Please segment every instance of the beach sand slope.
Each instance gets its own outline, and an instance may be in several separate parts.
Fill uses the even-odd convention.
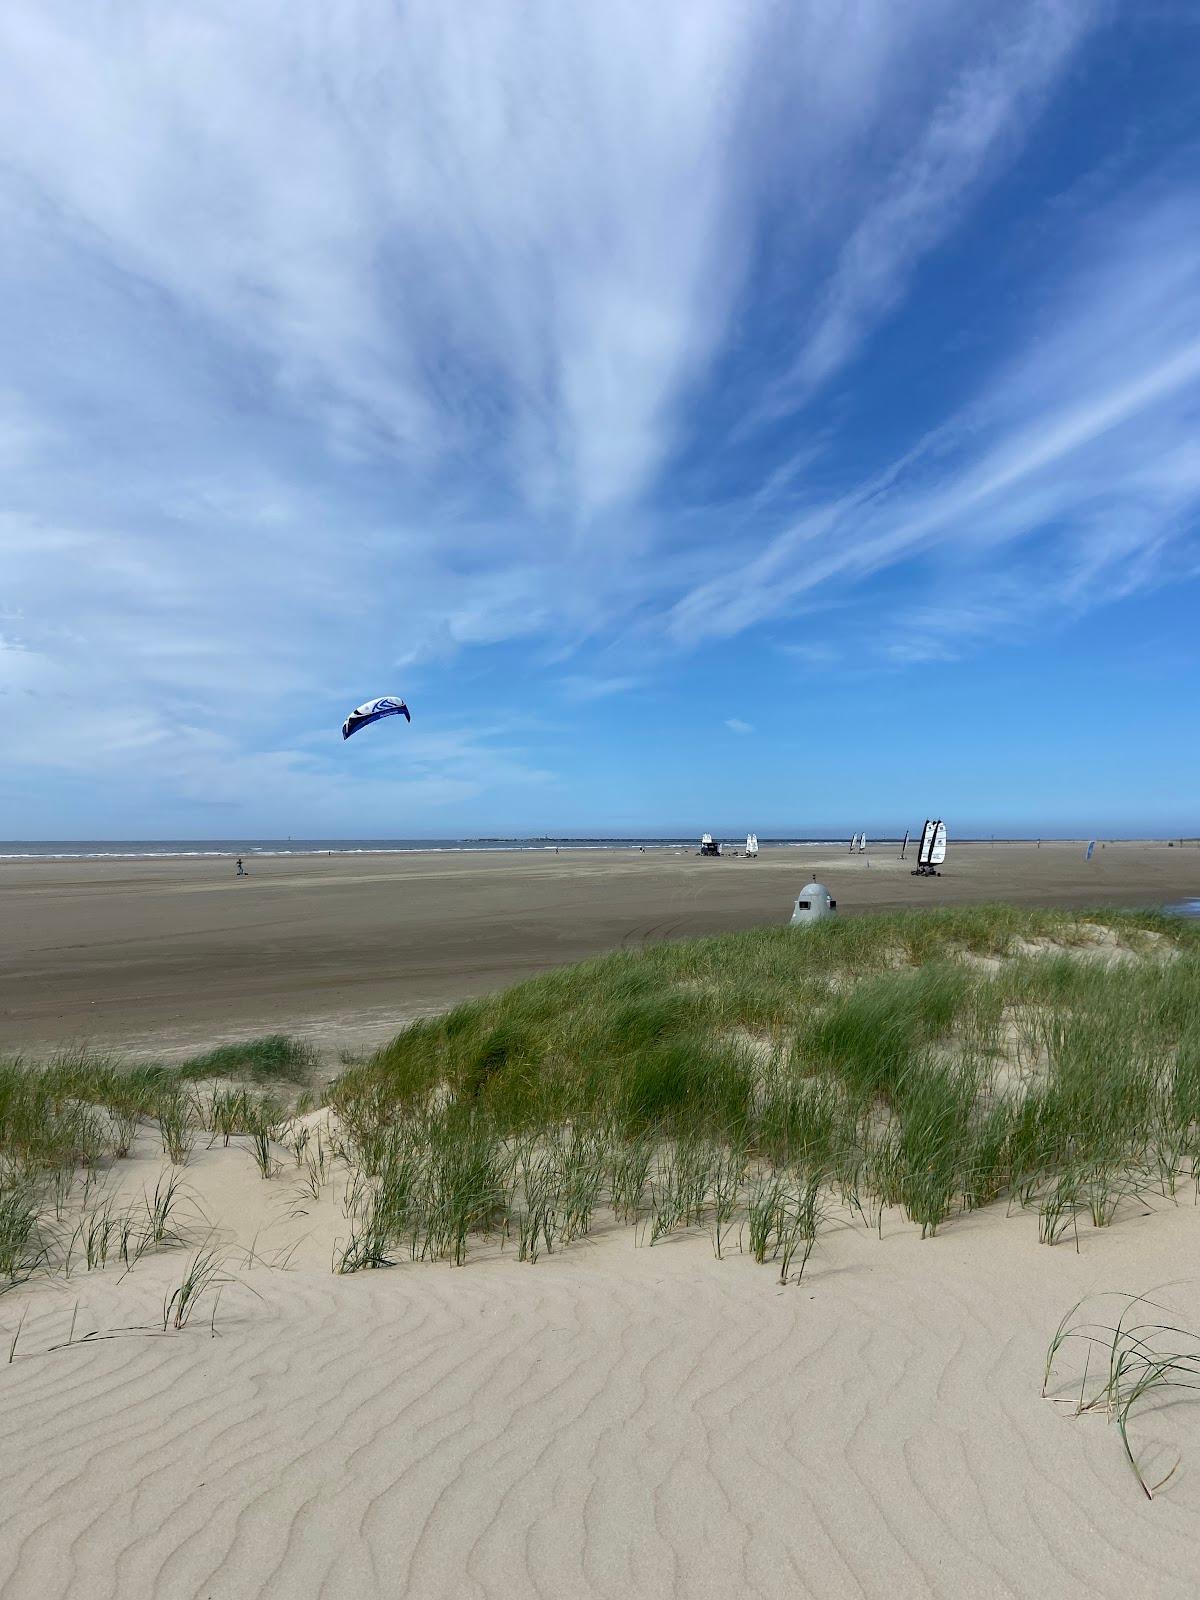
[[[886,1221],[882,1241],[860,1225],[831,1228],[798,1285],[736,1251],[718,1262],[703,1233],[637,1246],[633,1229],[610,1227],[530,1266],[486,1244],[462,1267],[414,1264],[342,1278],[329,1271],[334,1239],[346,1229],[335,1184],[314,1201],[288,1169],[264,1183],[245,1149],[198,1151],[186,1170],[188,1232],[219,1247],[228,1281],[180,1331],[161,1332],[162,1306],[192,1253],[186,1247],[144,1257],[127,1276],[113,1268],[22,1288],[0,1298],[3,1353],[23,1315],[14,1362],[0,1368],[0,1594],[2,1600],[317,1597],[771,1597],[828,1600],[1194,1596],[1200,1551],[1200,1403],[1149,1411],[1134,1428],[1151,1467],[1184,1458],[1171,1484],[1148,1503],[1124,1460],[1115,1428],[1097,1416],[1076,1419],[1039,1396],[1046,1345],[1064,1311],[1092,1290],[1143,1289],[1180,1277],[1200,1243],[1200,1214],[1190,1204],[1132,1204],[1112,1228],[1082,1231],[1082,1248],[1038,1246],[1035,1217],[990,1210],[955,1222],[930,1241],[898,1218]],[[162,1161],[147,1134],[119,1174],[122,1197],[152,1187]],[[1177,1315],[1200,1327],[1200,1288],[1193,1280],[1168,1291]]]

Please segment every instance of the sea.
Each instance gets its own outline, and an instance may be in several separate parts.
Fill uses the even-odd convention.
[[[591,838],[565,837],[523,838],[397,839],[331,839],[309,838],[265,839],[157,840],[0,841],[0,860],[49,859],[128,859],[385,854],[431,852],[594,850],[621,851],[699,847],[696,838],[650,837]],[[760,846],[803,848],[845,846],[847,839],[771,839],[760,837]],[[741,839],[733,838],[725,848],[740,849]]]

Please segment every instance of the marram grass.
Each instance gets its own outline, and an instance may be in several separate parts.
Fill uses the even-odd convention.
[[[349,1065],[327,1091],[336,1132],[327,1144],[289,1116],[310,1104],[296,1093],[315,1063],[308,1046],[281,1036],[218,1048],[176,1067],[138,1067],[77,1052],[40,1065],[0,1062],[0,1288],[39,1270],[130,1261],[171,1233],[148,1202],[145,1226],[107,1212],[92,1191],[142,1132],[157,1131],[177,1179],[205,1130],[210,1142],[244,1141],[264,1177],[281,1174],[290,1151],[303,1192],[316,1199],[337,1171],[348,1226],[333,1263],[342,1272],[408,1260],[466,1260],[471,1240],[488,1236],[526,1262],[554,1255],[593,1230],[598,1215],[631,1226],[644,1246],[666,1248],[681,1230],[706,1229],[719,1256],[737,1248],[780,1263],[785,1281],[803,1271],[831,1203],[881,1229],[895,1207],[929,1237],[966,1211],[997,1202],[1036,1209],[1043,1243],[1078,1246],[1081,1228],[1113,1225],[1131,1198],[1196,1186],[1200,1154],[1200,929],[1151,914],[1075,914],[986,906],[828,922],[800,932],[783,927],[621,953],[542,976],[409,1027],[378,1053]]]
[[[886,1208],[899,1207],[928,1237],[965,1211],[1001,1200],[1038,1209],[1045,1244],[1077,1239],[1080,1222],[1104,1227],[1151,1184],[1170,1197],[1195,1172],[1200,1134],[1200,930],[1149,913],[1073,915],[996,906],[830,922],[800,933],[784,928],[625,952],[552,973],[414,1025],[335,1081],[328,1097],[341,1122],[341,1155],[360,1179],[341,1269],[411,1257],[464,1259],[467,1235],[491,1233],[532,1261],[586,1230],[599,1203],[652,1247],[684,1229],[707,1227],[719,1255],[734,1237],[758,1259],[806,1263],[830,1195],[881,1229]],[[457,1200],[460,1226],[440,1228],[447,1144],[487,1151],[463,1170],[478,1193]]]
[[[1200,1334],[1174,1323],[1155,1319],[1154,1312],[1170,1315],[1168,1307],[1147,1296],[1112,1294],[1093,1297],[1095,1301],[1123,1302],[1115,1322],[1093,1321],[1079,1315],[1086,1302],[1079,1302],[1062,1317],[1046,1352],[1042,1395],[1069,1407],[1075,1417],[1098,1412],[1116,1425],[1126,1460],[1147,1500],[1166,1485],[1179,1469],[1181,1458],[1152,1467],[1135,1447],[1131,1429],[1136,1414],[1167,1405],[1181,1391],[1200,1391]],[[1078,1356],[1070,1376],[1063,1373],[1064,1357],[1073,1352]]]
[[[273,1175],[279,1166],[271,1145],[276,1129],[288,1115],[286,1105],[261,1087],[268,1080],[284,1093],[307,1078],[316,1059],[309,1045],[281,1036],[222,1047],[177,1066],[125,1064],[117,1057],[73,1049],[44,1062],[0,1061],[0,1293],[39,1271],[97,1270],[119,1260],[126,1271],[149,1249],[178,1242],[170,1218],[176,1202],[180,1171],[192,1157],[200,1129],[208,1128],[212,1142],[244,1136],[263,1176]],[[95,1193],[109,1170],[129,1156],[139,1132],[153,1132],[174,1175],[163,1179],[143,1207],[116,1211]],[[237,1071],[247,1081],[202,1093],[202,1080],[223,1080]]]

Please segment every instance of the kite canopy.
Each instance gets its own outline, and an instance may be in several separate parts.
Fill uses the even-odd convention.
[[[400,714],[411,724],[410,713],[404,701],[396,697],[385,696],[367,702],[353,710],[342,725],[343,740],[347,739],[361,728],[383,718]]]

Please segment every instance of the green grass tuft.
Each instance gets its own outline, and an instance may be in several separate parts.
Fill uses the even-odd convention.
[[[494,1150],[466,1232],[496,1230],[504,1160],[511,1164],[508,1222],[529,1260],[588,1226],[602,1192],[618,1219],[641,1222],[651,1244],[685,1227],[708,1226],[719,1254],[735,1212],[745,1215],[755,1256],[812,1248],[803,1218],[824,1214],[804,1175],[819,1171],[824,1189],[882,1229],[885,1210],[897,1205],[929,1236],[965,1210],[1005,1197],[1038,1208],[1046,1243],[1076,1232],[1081,1217],[1107,1227],[1150,1181],[1170,1195],[1200,1154],[1200,932],[1151,914],[1099,913],[1086,917],[997,906],[831,921],[801,934],[782,928],[621,953],[546,975],[412,1026],[372,1057],[348,1065],[329,1093],[344,1130],[345,1156],[373,1196],[385,1194],[398,1144],[418,1177],[387,1244],[366,1254],[391,1259],[406,1228],[412,1255],[462,1257],[466,1235],[427,1233],[435,1150],[448,1138],[486,1139]],[[1106,966],[1095,927],[1112,930],[1133,959]]]
[[[307,1082],[317,1064],[310,1046],[283,1035],[220,1047],[175,1067],[137,1067],[75,1051],[43,1065],[0,1064],[0,1283],[10,1283],[67,1247],[67,1265],[133,1259],[172,1230],[109,1213],[88,1199],[99,1176],[156,1127],[172,1162],[186,1162],[201,1125],[212,1142],[245,1138],[264,1178],[281,1171],[280,1152],[290,1151],[304,1193],[317,1198],[338,1172],[348,1228],[334,1261],[343,1272],[410,1259],[462,1263],[476,1238],[533,1262],[590,1232],[599,1213],[635,1226],[637,1239],[653,1246],[684,1230],[707,1229],[718,1256],[736,1236],[793,1282],[804,1270],[832,1200],[881,1231],[893,1207],[931,1237],[964,1212],[1000,1200],[1036,1210],[1043,1242],[1080,1241],[1080,1228],[1112,1226],[1151,1190],[1171,1201],[1200,1171],[1200,928],[1144,913],[1069,913],[981,906],[830,921],[800,932],[783,927],[622,952],[530,980],[408,1027],[375,1055],[350,1061],[327,1093],[334,1120],[328,1142],[288,1114],[311,1102],[282,1086]]]
[[[275,1080],[301,1085],[309,1082],[318,1064],[317,1052],[306,1042],[281,1033],[247,1041],[225,1044],[187,1059],[175,1071],[180,1078],[197,1079],[218,1077],[247,1079],[258,1082]]]

